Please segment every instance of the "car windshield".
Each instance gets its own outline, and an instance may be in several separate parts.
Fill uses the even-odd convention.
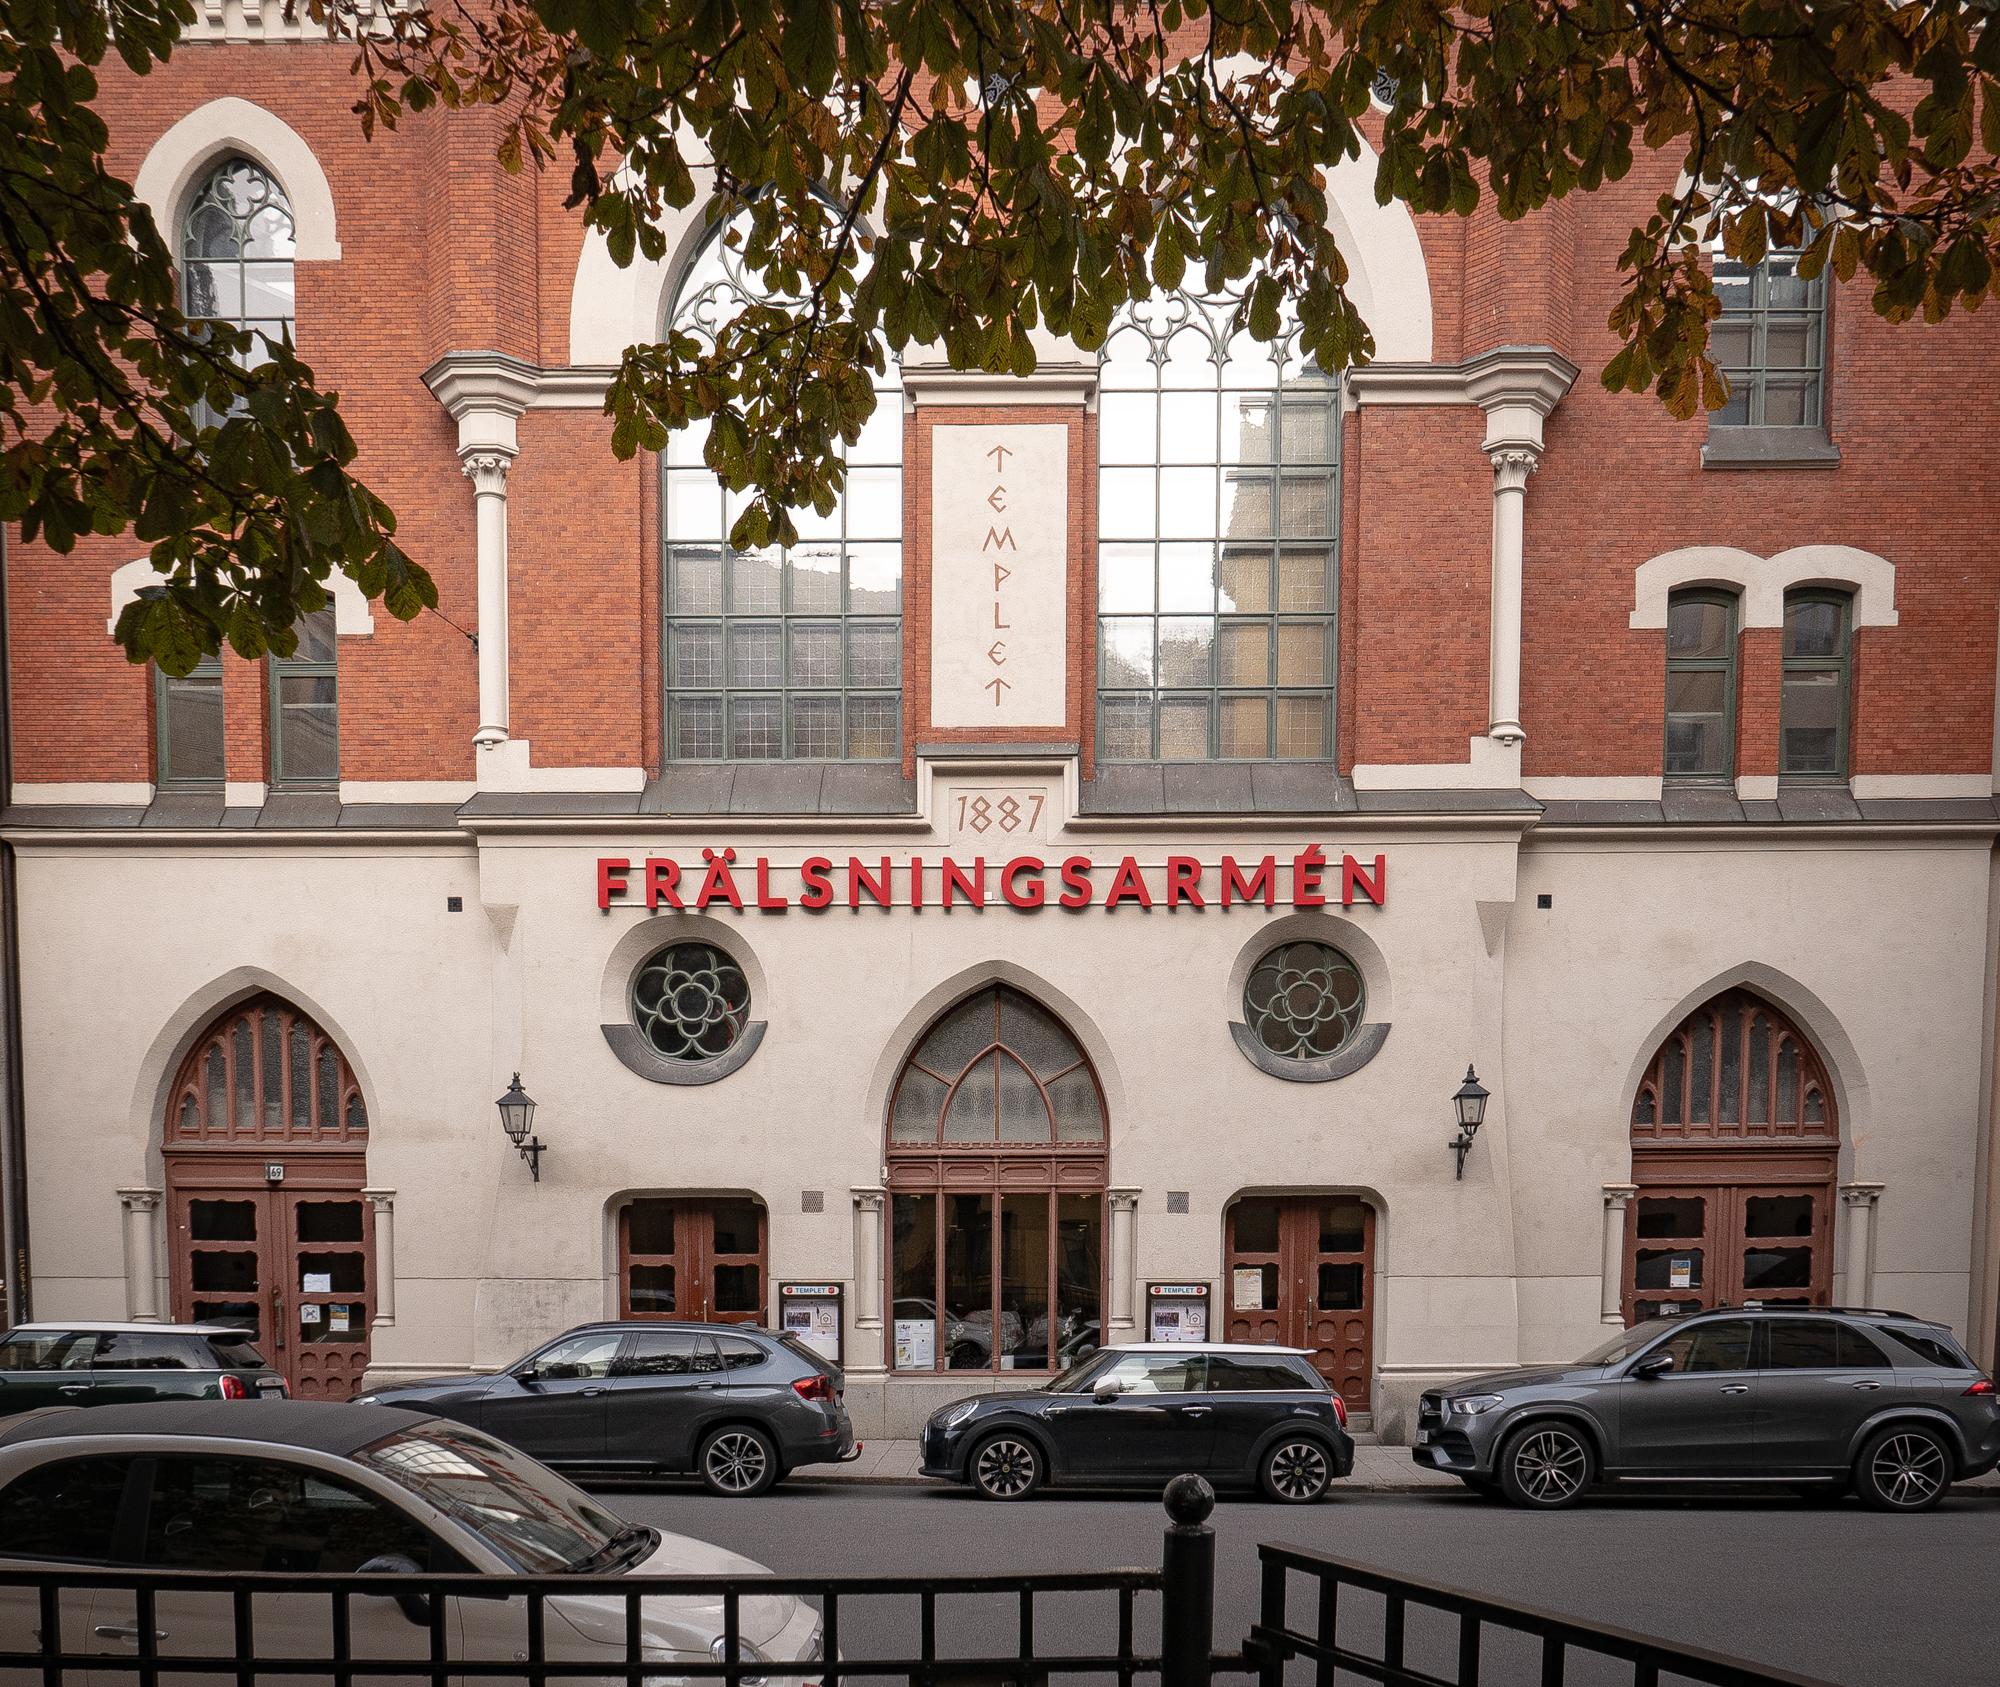
[[[1581,1365],[1602,1365],[1615,1363],[1636,1353],[1679,1324],[1680,1319],[1652,1319],[1613,1335],[1576,1361]]]
[[[518,1451],[467,1427],[431,1420],[416,1428],[397,1432],[356,1452],[355,1459],[398,1483],[479,1536],[523,1573],[546,1574],[609,1568],[632,1531],[625,1523],[571,1484]]]
[[[1046,1392],[1064,1393],[1085,1391],[1089,1386],[1096,1371],[1100,1369],[1100,1362],[1116,1357],[1113,1350],[1093,1349],[1071,1362],[1046,1385]]]

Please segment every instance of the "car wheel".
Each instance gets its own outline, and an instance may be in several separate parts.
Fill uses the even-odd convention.
[[[1952,1450],[1938,1433],[1913,1424],[1887,1427],[1868,1441],[1856,1462],[1856,1488],[1865,1502],[1877,1510],[1918,1513],[1937,1505],[1951,1485],[1954,1461]]]
[[[733,1498],[748,1498],[762,1493],[774,1483],[780,1471],[776,1445],[763,1430],[747,1425],[732,1425],[716,1430],[701,1444],[697,1468],[707,1489],[716,1495]]]
[[[1325,1497],[1332,1478],[1331,1459],[1324,1445],[1311,1437],[1296,1436],[1278,1441],[1264,1456],[1259,1471],[1260,1486],[1267,1497],[1275,1502],[1289,1504],[1313,1503]]]
[[[1584,1432],[1565,1422],[1539,1422],[1524,1427],[1509,1440],[1500,1458],[1500,1487],[1511,1504],[1538,1509],[1558,1509],[1574,1504],[1587,1490],[1594,1477],[1594,1455]]]
[[[974,1450],[968,1465],[972,1485],[982,1497],[995,1500],[1013,1500],[1027,1497],[1041,1485],[1044,1475],[1044,1462],[1038,1448],[1024,1437],[1013,1434],[1000,1434],[987,1439]]]

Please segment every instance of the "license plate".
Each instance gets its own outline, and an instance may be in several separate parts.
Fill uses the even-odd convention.
[[[258,1383],[257,1390],[260,1395],[267,1396],[282,1397],[285,1391],[283,1383],[268,1381]]]

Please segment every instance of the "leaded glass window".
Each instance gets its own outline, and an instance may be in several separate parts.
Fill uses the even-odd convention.
[[[787,549],[735,550],[726,537],[749,495],[728,493],[704,461],[707,424],[694,424],[671,435],[665,457],[663,507],[667,615],[664,658],[667,752],[671,761],[774,760],[895,760],[901,752],[902,395],[894,362],[877,382],[878,406],[858,442],[844,448],[846,487],[830,515],[795,509],[798,543]],[[687,269],[672,311],[673,326],[706,339],[748,304],[773,297],[728,242],[725,228],[712,236]]]
[[[1789,778],[1836,780],[1847,776],[1850,648],[1850,600],[1846,595],[1822,590],[1787,593],[1784,615],[1779,773]]]
[[[1727,780],[1732,774],[1736,675],[1735,599],[1728,594],[1709,591],[1673,593],[1668,606],[1664,774],[1670,779],[1693,782]]]
[[[292,339],[295,312],[295,223],[284,189],[258,164],[240,155],[223,160],[210,172],[183,219],[180,250],[182,310],[191,320],[224,322],[260,335],[247,354],[246,365],[253,368],[269,359],[269,345]]]
[[[1279,946],[1263,956],[1244,986],[1245,1021],[1260,1043],[1272,1053],[1286,1059],[1319,1060],[1340,1052],[1361,1028],[1366,991],[1359,970],[1345,953],[1328,945],[1312,942],[1296,942]]]
[[[1103,1099],[1083,1052],[1065,1026],[1028,996],[999,986],[966,999],[936,1022],[911,1056],[890,1105],[891,1146],[927,1144],[954,1147],[1101,1144],[1106,1135]]]
[[[1230,325],[1238,299],[1174,293],[1131,308],[1108,339],[1099,378],[1098,753],[1108,760],[1325,759],[1333,755],[1336,577],[1339,506],[1339,387],[1300,355],[1295,326],[1266,346]]]
[[[1717,257],[1713,284],[1723,311],[1711,328],[1710,354],[1729,380],[1731,395],[1725,407],[1710,417],[1711,426],[1824,427],[1824,375],[1827,296],[1824,272],[1809,280],[1798,273],[1799,253],[1775,252],[1753,267]]]
[[[652,955],[635,975],[630,995],[635,1025],[655,1052],[669,1060],[704,1061],[723,1055],[742,1039],[748,1020],[751,993],[742,970],[725,952],[711,945],[694,943],[673,945]]]
[[[338,707],[335,612],[330,605],[303,618],[298,625],[298,644],[293,657],[269,659],[272,779],[276,784],[333,784],[338,782]]]

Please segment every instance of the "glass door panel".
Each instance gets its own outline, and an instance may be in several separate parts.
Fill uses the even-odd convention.
[[[945,1197],[945,1233],[943,1255],[944,1342],[947,1370],[993,1369],[995,1356],[993,1253],[994,1196],[986,1194],[952,1194]]]
[[[1000,1318],[999,1368],[1042,1370],[1050,1366],[1049,1292],[1051,1268],[1049,1213],[1052,1196],[1044,1191],[1030,1194],[1010,1194],[1002,1196],[1000,1220]]]
[[[1057,1197],[1057,1227],[1055,1257],[1057,1318],[1055,1363],[1060,1369],[1101,1346],[1101,1306],[1103,1207],[1100,1196],[1065,1194]]]
[[[1711,1289],[1709,1227],[1718,1191],[1686,1190],[1642,1194],[1636,1199],[1630,1272],[1633,1321],[1682,1314],[1717,1303]]]
[[[893,1367],[898,1370],[935,1371],[939,1357],[938,1272],[938,1197],[932,1194],[898,1194],[891,1201],[890,1281]]]

